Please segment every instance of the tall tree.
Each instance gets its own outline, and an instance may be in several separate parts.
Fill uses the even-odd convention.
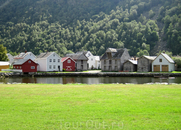
[[[8,58],[6,54],[7,54],[6,46],[5,48],[1,43],[0,45],[0,61],[8,61]]]

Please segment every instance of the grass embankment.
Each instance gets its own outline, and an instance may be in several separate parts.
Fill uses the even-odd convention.
[[[95,129],[111,129],[138,130],[142,129],[146,130],[159,129],[181,129],[181,85],[121,85],[117,84],[111,85],[62,85],[30,84],[10,85],[0,84],[0,129],[5,130],[17,130],[24,129],[28,130],[43,129],[58,129],[69,129],[71,130],[76,129],[80,130]]]

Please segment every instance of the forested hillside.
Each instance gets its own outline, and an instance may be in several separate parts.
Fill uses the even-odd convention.
[[[181,54],[181,1],[177,0],[85,0],[87,1],[79,0],[0,0],[0,43],[7,47],[8,51],[15,54],[25,50],[30,51],[37,55],[41,52],[51,51],[55,51],[62,56],[66,54],[82,50],[89,50],[95,55],[102,55],[108,47],[120,48],[123,47],[128,48],[130,55],[134,56],[135,55],[139,56],[144,54],[148,55],[156,54],[161,48],[172,52],[174,55]]]

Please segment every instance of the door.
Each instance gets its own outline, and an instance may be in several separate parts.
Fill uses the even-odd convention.
[[[167,72],[168,72],[168,65],[162,65],[162,71]]]
[[[160,70],[160,65],[154,65],[154,72],[159,72]]]
[[[58,66],[58,71],[60,71],[60,66]]]

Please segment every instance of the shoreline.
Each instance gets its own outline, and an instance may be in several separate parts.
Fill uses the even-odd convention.
[[[0,73],[0,78],[15,77],[153,77],[157,78],[158,76],[158,78],[165,77],[181,77],[181,73],[151,73],[147,72],[149,73],[140,73],[142,72],[138,73],[124,72],[94,72],[96,73],[88,72],[76,72],[62,73],[64,72],[60,73],[45,73],[47,72],[43,73],[37,73],[29,74],[13,73],[11,72],[3,73],[4,72]]]

